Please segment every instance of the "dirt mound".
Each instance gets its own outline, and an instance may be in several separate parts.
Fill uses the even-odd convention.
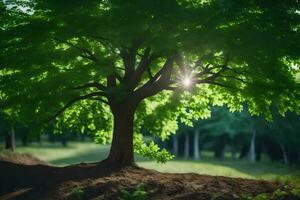
[[[115,172],[111,172],[99,164],[90,164],[73,166],[61,168],[57,168],[46,166],[27,166],[26,171],[23,166],[10,164],[11,172],[16,170],[19,175],[21,174],[26,175],[16,180],[5,180],[15,183],[25,178],[27,185],[23,185],[13,192],[12,190],[7,190],[6,194],[1,199],[5,200],[20,199],[24,200],[28,199],[43,200],[102,200],[114,200],[119,199],[123,194],[124,199],[141,199],[146,196],[152,200],[209,200],[213,199],[224,200],[242,199],[242,195],[256,195],[262,193],[271,194],[277,190],[289,192],[291,188],[277,183],[266,181],[212,176],[193,174],[181,174],[161,173],[153,170],[149,170],[138,167],[131,167]],[[0,162],[0,172],[0,177],[5,174],[1,172],[7,168],[3,165],[9,166],[8,163]],[[142,182],[144,186],[142,190],[137,188]],[[282,199],[297,199],[296,197],[290,196]],[[37,176],[43,178],[39,181],[33,179]],[[4,179],[0,180],[0,185],[4,186]],[[142,197],[129,198],[128,196],[137,196],[138,194]],[[18,185],[10,186],[15,189]],[[33,181],[31,185],[27,182]],[[34,172],[38,174],[30,174]],[[21,173],[22,171],[27,173]]]
[[[29,154],[22,154],[9,151],[4,150],[0,151],[0,161],[5,161],[14,163],[18,164],[33,165],[41,164],[45,165],[49,165],[50,164],[45,161],[43,161]]]
[[[54,190],[46,200],[55,199],[68,199],[76,192],[82,190],[82,195],[80,199],[97,200],[114,200],[118,199],[122,196],[122,192],[127,191],[132,194],[138,187],[142,183],[149,199],[158,200],[201,200],[222,199],[226,200],[241,199],[243,195],[254,196],[263,193],[271,194],[279,188],[284,189],[282,185],[272,182],[260,180],[251,180],[234,178],[211,176],[195,174],[182,174],[160,173],[156,171],[139,168],[130,168],[106,177],[95,179],[88,179],[79,182],[75,181],[66,182],[60,185],[58,190]]]

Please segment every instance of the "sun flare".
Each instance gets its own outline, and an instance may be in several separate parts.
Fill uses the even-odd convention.
[[[182,80],[184,87],[189,87],[190,86],[192,82],[190,77],[186,77]]]
[[[179,75],[178,80],[178,84],[179,84],[186,89],[188,89],[192,87],[195,83],[195,79],[194,74],[193,72],[186,72],[186,73]]]

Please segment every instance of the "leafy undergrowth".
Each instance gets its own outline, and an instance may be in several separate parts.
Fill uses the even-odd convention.
[[[39,177],[43,177],[43,184],[36,184],[31,186],[30,189],[24,190],[24,187],[13,192],[11,191],[0,198],[8,200],[16,199],[55,200],[143,200],[156,200],[160,199],[169,200],[198,200],[196,199],[205,200],[229,200],[240,199],[249,200],[288,199],[293,200],[299,199],[299,191],[291,186],[278,183],[260,180],[254,180],[216,176],[201,175],[190,173],[183,174],[163,173],[138,167],[131,167],[104,175],[100,175],[102,171],[98,169],[96,165],[89,165],[85,164],[63,169],[62,173],[59,172],[60,168],[48,167],[44,169],[39,168]],[[51,174],[53,170],[60,176],[68,175],[75,176],[93,171],[93,174],[98,173],[100,176],[70,180],[55,179],[60,181],[51,184],[48,180],[52,177]],[[30,167],[35,171],[34,166],[26,166],[27,173],[30,173]],[[17,167],[20,172],[23,166],[13,166]],[[5,183],[0,180],[0,186]],[[26,183],[30,182],[29,178]]]

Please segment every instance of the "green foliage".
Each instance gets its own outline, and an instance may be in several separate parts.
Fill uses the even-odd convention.
[[[231,112],[225,107],[214,107],[212,110],[212,114],[211,118],[205,120],[195,121],[193,122],[195,128],[209,133],[210,135],[214,136],[218,136],[223,134],[227,134],[229,136],[233,138],[235,136],[241,133],[252,133],[253,129],[254,129],[256,124],[254,123],[255,119],[251,117],[249,113],[245,108],[240,112]]]
[[[268,123],[267,122],[266,127],[269,131],[269,136],[272,138],[281,145],[286,148],[294,149],[298,149],[299,147],[300,139],[299,132],[300,126],[299,122],[300,118],[296,113],[292,113],[290,112],[286,113],[284,117],[279,114],[278,112],[274,111],[274,113],[273,111],[274,119],[273,123]]]
[[[66,110],[63,115],[58,118],[55,124],[55,132],[60,133],[64,130],[72,130],[75,132],[94,135],[96,143],[106,144],[111,141],[112,133],[111,135],[112,129],[112,117],[110,113],[109,108],[103,104],[95,101],[83,101],[78,104],[73,105],[72,109]]]
[[[165,149],[160,149],[157,144],[156,144],[152,141],[148,144],[145,143],[143,139],[142,135],[136,135],[134,139],[134,148],[135,152],[144,157],[149,158],[155,159],[158,163],[164,163],[174,158],[174,155],[172,155]]]
[[[84,190],[82,188],[78,187],[77,187],[73,189],[72,190],[70,193],[68,197],[69,200],[80,200],[82,199],[84,194]]]
[[[254,197],[246,197],[248,196],[244,197],[245,199],[246,200],[271,200],[271,199],[268,194],[267,194],[261,193],[263,194],[259,194]]]
[[[255,196],[247,195],[243,195],[242,198],[244,200],[283,200],[291,198],[291,199],[298,198],[300,197],[299,193],[297,193],[297,189],[295,188],[290,191],[290,192],[285,190],[279,189],[275,190],[272,194],[267,194],[265,193],[259,194]]]
[[[284,200],[286,196],[288,193],[285,191],[283,191],[279,189],[278,189],[272,193],[271,198],[280,200]]]
[[[144,185],[145,184],[141,183],[137,185],[133,190],[125,189],[121,191],[121,196],[120,194],[119,200],[148,200],[149,198],[146,191],[145,190]]]
[[[68,0],[64,1],[50,0],[34,0],[30,1],[0,1],[0,8],[0,112],[5,114],[11,123],[21,123],[32,129],[42,128],[42,123],[60,115],[54,123],[55,132],[61,132],[64,128],[96,135],[96,142],[105,143],[111,141],[112,121],[111,107],[115,105],[126,107],[131,102],[139,103],[135,116],[135,134],[141,134],[144,130],[165,140],[176,131],[178,121],[191,126],[195,120],[209,117],[213,105],[227,105],[230,111],[241,111],[245,103],[252,115],[263,114],[265,118],[271,119],[270,105],[277,107],[282,114],[288,111],[300,113],[299,82],[296,78],[299,73],[300,53],[299,4],[297,0],[283,1],[239,1],[229,0],[225,1],[153,0],[136,0],[124,1],[118,0],[92,1]],[[182,78],[189,75],[192,83],[188,89],[183,86]],[[142,148],[136,151],[148,156],[155,156]],[[151,143],[150,148],[158,153],[157,147]],[[158,158],[168,157],[164,150]],[[134,147],[140,148],[141,144]]]
[[[292,194],[298,197],[300,197],[300,187],[299,186],[297,187],[292,189],[291,192]]]
[[[144,100],[139,106],[136,112],[135,123],[135,133],[140,133],[145,130],[146,132],[159,137],[163,140],[167,139],[170,135],[175,133],[178,127],[177,120],[181,106],[179,102],[179,97],[174,95],[170,94],[170,92],[162,92],[162,93]]]

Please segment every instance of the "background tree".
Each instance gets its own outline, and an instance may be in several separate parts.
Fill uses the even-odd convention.
[[[245,143],[248,147],[250,145],[250,140],[252,133],[255,128],[254,121],[245,107],[244,106],[243,111],[239,112],[230,112],[227,107],[213,107],[212,110],[211,117],[207,119],[194,121],[193,123],[193,127],[201,132],[203,131],[205,140],[209,140],[214,142],[214,149],[216,158],[223,158],[226,145],[231,145],[231,149],[232,157],[235,158],[237,153],[238,148]],[[248,148],[246,150],[248,154]]]
[[[14,151],[15,149],[15,132],[14,125],[9,122],[12,120],[9,120],[8,116],[2,115],[0,115],[0,137],[3,137],[4,141],[4,148],[8,150]]]
[[[226,104],[232,110],[240,110],[246,101],[252,114],[262,113],[270,119],[269,105],[274,105],[283,113],[290,109],[299,112],[299,85],[294,78],[299,69],[299,5],[297,0],[285,1],[216,1],[152,0],[142,1],[136,0],[126,1],[122,0],[60,1],[51,0],[47,1],[33,0],[31,1],[1,2],[1,18],[6,19],[1,22],[0,86],[1,108],[3,112],[15,115],[14,119],[35,128],[43,122],[56,119],[56,130],[72,126],[80,130],[87,129],[97,135],[104,142],[112,140],[111,150],[106,161],[114,166],[130,165],[134,162],[133,153],[133,139],[136,138],[135,147],[138,152],[147,156],[155,157],[162,161],[171,157],[164,151],[159,151],[153,142],[147,148],[141,138],[141,128],[145,129],[150,133],[166,139],[175,130],[178,117],[184,123],[191,124],[193,119],[210,116],[210,106]],[[147,149],[151,148],[156,153],[151,153]]]
[[[299,147],[300,141],[299,132],[300,128],[299,121],[299,116],[298,116],[294,113],[288,112],[284,117],[279,115],[276,111],[273,111],[275,118],[274,116],[274,121],[275,122],[266,124],[268,131],[268,135],[272,141],[276,143],[273,146],[273,148],[279,147],[280,153],[279,157],[285,164],[289,164],[289,162],[299,162]],[[269,151],[270,154],[273,151]]]

